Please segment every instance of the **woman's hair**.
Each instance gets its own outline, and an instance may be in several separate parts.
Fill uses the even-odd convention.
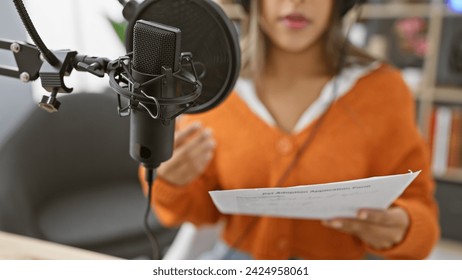
[[[266,51],[269,40],[261,29],[259,24],[260,16],[260,12],[259,1],[251,1],[250,14],[241,21],[241,47],[242,51],[241,58],[241,77],[252,78],[262,72],[265,65]],[[326,48],[326,58],[331,74],[334,75],[340,72],[342,68],[354,64],[368,64],[376,60],[364,51],[356,47],[349,42],[343,33],[342,18],[339,11],[338,1],[334,1],[334,10],[331,17],[329,27],[323,38]]]

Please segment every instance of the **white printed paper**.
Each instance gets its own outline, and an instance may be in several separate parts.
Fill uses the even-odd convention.
[[[342,217],[356,217],[358,209],[387,209],[404,191],[415,178],[419,175],[421,171],[398,175],[384,176],[348,181],[323,184],[300,186],[279,188],[245,189],[214,191],[209,192],[213,201],[220,212],[226,214],[233,214],[280,217],[308,219],[326,219]]]

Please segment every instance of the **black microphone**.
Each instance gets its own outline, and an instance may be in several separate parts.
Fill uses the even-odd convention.
[[[142,20],[138,20],[135,25],[133,31],[133,52],[132,75],[135,82],[141,84],[141,94],[155,102],[147,104],[139,101],[136,108],[130,111],[130,155],[147,168],[154,169],[171,157],[173,150],[175,118],[169,119],[162,118],[166,109],[159,101],[168,98],[174,98],[176,94],[177,82],[172,75],[179,70],[181,38],[181,32],[178,28]],[[155,78],[164,75],[161,79],[155,80]]]
[[[118,114],[131,115],[130,155],[148,168],[155,169],[161,163],[169,159],[172,154],[175,117],[183,113],[199,113],[210,110],[222,103],[232,90],[239,74],[240,64],[240,50],[237,32],[233,23],[213,0],[146,0],[141,2],[132,0],[123,2],[124,6],[123,14],[128,21],[125,41],[128,55],[120,60],[119,69],[110,74],[110,85],[119,95],[129,99],[129,106],[121,109]],[[158,81],[151,83],[146,81],[160,75],[164,76],[162,83]],[[141,85],[142,91],[139,95],[138,83],[132,84],[133,80],[139,83],[149,83],[149,86]],[[133,67],[125,67],[133,63]],[[131,63],[130,52],[133,56]],[[173,80],[170,76],[173,71]],[[150,100],[145,99],[147,94]]]

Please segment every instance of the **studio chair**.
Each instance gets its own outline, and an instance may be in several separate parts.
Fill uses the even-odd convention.
[[[0,150],[0,230],[38,238],[129,259],[146,258],[151,255],[151,248],[143,226],[143,218],[146,206],[146,200],[142,193],[137,177],[138,164],[129,157],[129,119],[117,116],[117,96],[110,92],[102,94],[73,94],[61,97],[61,108],[58,113],[50,114],[39,108],[36,108]],[[176,230],[163,228],[151,214],[151,227],[158,240],[164,253],[175,236]]]

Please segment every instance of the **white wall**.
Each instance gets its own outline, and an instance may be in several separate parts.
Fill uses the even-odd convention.
[[[24,84],[17,79],[0,76],[0,147],[8,139],[10,134],[14,131],[34,106],[30,84]],[[22,26],[16,20],[16,11],[12,1],[2,1],[0,12],[0,38],[5,39],[23,41],[27,38]],[[16,66],[12,53],[8,50],[0,50],[0,65]]]
[[[25,0],[24,3],[36,28],[42,39],[50,50],[69,49],[74,50],[81,54],[106,57],[110,59],[114,59],[126,53],[124,47],[112,29],[107,17],[117,20],[122,20],[122,7],[117,0]],[[100,78],[92,76],[91,74],[74,71],[71,76],[65,79],[67,87],[73,87],[75,92],[96,92],[101,91],[108,86],[108,77]],[[38,99],[47,92],[42,89],[39,80],[34,85],[34,96]],[[19,16],[16,17],[20,21]]]
[[[45,43],[50,50],[69,49],[74,50],[80,53],[95,56],[102,56],[113,59],[125,54],[125,49],[113,30],[106,17],[110,17],[116,20],[122,20],[122,7],[117,0],[24,0],[25,5],[37,30]],[[25,84],[16,79],[4,77],[0,77],[0,146],[7,140],[9,136],[20,124],[44,94],[49,94],[41,86],[40,80]],[[22,41],[33,43],[31,39],[28,37],[12,1],[2,1],[0,11],[0,38]],[[99,78],[87,73],[82,73],[74,71],[71,76],[65,79],[67,87],[74,87],[74,92],[99,92],[108,87],[108,78]],[[0,54],[0,64],[11,66],[17,66],[10,51],[2,50]]]

